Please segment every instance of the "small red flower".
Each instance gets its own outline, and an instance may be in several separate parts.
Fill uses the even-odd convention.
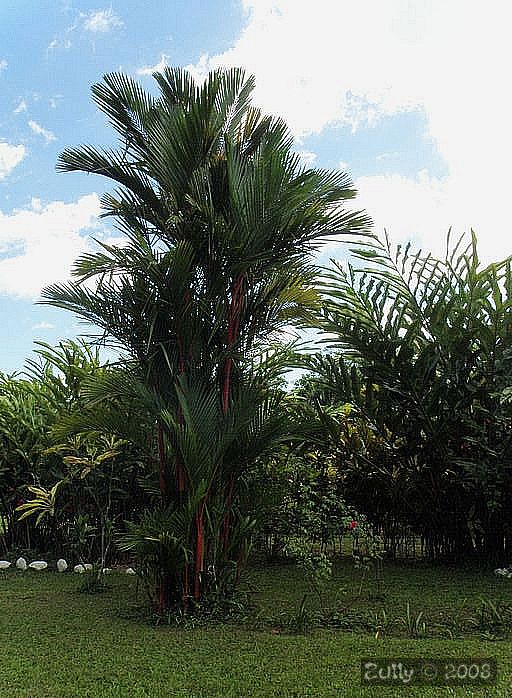
[[[357,521],[353,520],[352,520],[349,525],[349,530],[353,530],[358,526]]]

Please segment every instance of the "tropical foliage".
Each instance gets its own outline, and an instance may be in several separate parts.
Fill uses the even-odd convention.
[[[80,561],[100,554],[110,521],[121,521],[150,503],[152,489],[152,468],[148,467],[148,458],[144,451],[105,432],[79,434],[61,439],[72,413],[84,410],[84,392],[87,381],[108,373],[110,369],[100,365],[99,353],[83,342],[66,341],[56,347],[40,344],[35,357],[27,362],[27,370],[24,376],[3,377],[1,384],[0,416],[0,496],[5,548],[10,549],[31,549],[69,555]]]
[[[155,75],[156,93],[148,92],[124,74],[111,74],[93,88],[93,98],[118,135],[118,148],[67,148],[59,158],[59,169],[101,175],[116,187],[102,198],[103,212],[122,237],[102,240],[75,262],[72,280],[45,288],[42,302],[73,312],[97,334],[94,343],[66,341],[54,347],[41,343],[23,375],[0,376],[0,537],[7,553],[30,549],[97,563],[98,577],[108,561],[134,563],[159,616],[215,606],[235,590],[253,543],[270,558],[294,557],[323,608],[335,554],[352,553],[361,572],[359,597],[369,569],[374,569],[380,597],[383,548],[393,556],[406,536],[433,558],[461,559],[470,555],[506,563],[512,549],[510,514],[512,507],[512,259],[481,265],[475,235],[448,245],[443,259],[371,235],[367,216],[346,206],[356,193],[347,174],[305,167],[284,122],[261,113],[251,102],[254,81],[237,69],[212,72],[199,84],[187,71],[169,68]],[[322,270],[314,264],[316,248],[331,235],[352,240],[351,257]],[[328,351],[307,355],[289,339],[292,327],[320,330]],[[290,390],[282,376],[290,365],[307,371]],[[299,628],[308,614],[305,595],[295,621]],[[100,346],[109,347],[110,363],[100,360]]]
[[[512,288],[512,264],[510,258],[483,267],[478,259],[476,235],[472,234],[469,244],[462,239],[450,247],[444,260],[412,250],[409,245],[393,250],[388,240],[369,239],[353,250],[354,264],[336,264],[323,280],[325,302],[317,320],[321,328],[335,338],[328,343],[342,354],[312,360],[322,387],[335,402],[350,402],[363,428],[358,430],[359,444],[344,462],[345,494],[377,523],[388,520],[389,525],[409,526],[424,539],[431,554],[461,557],[472,552],[498,558],[510,552],[512,542],[510,524],[512,459],[510,410],[502,398],[511,376]]]

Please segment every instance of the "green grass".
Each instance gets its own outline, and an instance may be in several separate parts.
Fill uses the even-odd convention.
[[[473,621],[480,611],[482,601],[502,602],[512,607],[512,580],[494,576],[492,568],[485,570],[471,566],[464,567],[431,566],[424,562],[385,563],[382,586],[384,599],[378,597],[379,588],[371,571],[367,572],[360,595],[362,573],[354,568],[352,563],[347,560],[336,563],[332,580],[327,586],[327,604],[333,606],[342,625],[345,616],[347,626],[371,626],[377,614],[381,618],[383,610],[390,621],[395,621],[392,634],[400,634],[401,621],[405,619],[408,603],[412,616],[422,613],[428,628],[428,635],[450,638],[459,636],[463,638],[476,633]],[[262,593],[256,596],[260,606],[271,616],[276,617],[289,615],[291,607],[297,609],[305,593],[309,594],[308,606],[314,612],[318,607],[318,603],[302,576],[289,566],[278,566],[271,568],[262,565],[251,569],[248,575],[250,583]],[[497,636],[504,633],[512,635],[512,614],[508,633],[506,627],[496,630]]]
[[[194,697],[297,696],[349,698],[353,696],[509,696],[512,683],[512,643],[507,640],[488,641],[477,631],[450,640],[435,629],[429,637],[409,640],[399,628],[377,640],[371,632],[347,632],[330,628],[313,629],[308,635],[291,635],[283,630],[284,620],[295,612],[307,587],[294,566],[252,567],[248,580],[256,592],[253,597],[260,609],[260,625],[227,624],[186,628],[155,627],[136,618],[136,579],[115,574],[109,577],[110,589],[103,594],[87,595],[76,592],[81,580],[75,575],[67,574],[8,571],[0,575],[0,697],[42,698],[172,696]],[[386,600],[382,601],[355,598],[358,580],[349,561],[337,567],[330,591],[339,593],[340,608],[357,609],[361,615],[385,608],[389,614],[404,615],[407,601],[429,619],[479,606],[479,597],[512,602],[512,580],[495,579],[490,572],[404,565],[387,566],[385,573]],[[361,688],[359,674],[362,656],[444,657],[490,656],[498,659],[500,680],[497,688],[476,690]],[[371,597],[373,587],[364,588]]]

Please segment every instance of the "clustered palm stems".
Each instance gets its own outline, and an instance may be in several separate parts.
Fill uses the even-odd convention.
[[[163,573],[159,605],[179,596],[200,598],[225,563],[241,559],[245,545],[236,526],[247,532],[251,527],[237,507],[237,497],[249,464],[287,434],[282,407],[283,394],[268,389],[269,377],[283,369],[282,352],[271,346],[284,326],[302,321],[318,303],[311,254],[325,237],[367,231],[368,218],[343,206],[356,194],[346,173],[306,168],[293,150],[293,139],[282,119],[264,115],[250,103],[255,81],[238,69],[214,71],[198,84],[187,71],[169,68],[154,76],[160,93],[154,96],[124,74],[110,74],[92,89],[94,100],[119,135],[119,149],[100,149],[89,146],[66,149],[59,158],[59,170],[101,174],[118,185],[101,199],[104,212],[124,236],[121,244],[98,242],[98,250],[82,255],[75,264],[73,282],[48,286],[43,293],[44,302],[69,310],[101,330],[103,337],[129,354],[133,371],[110,374],[95,394],[94,405],[75,417],[75,430],[81,419],[88,428],[98,429],[98,405],[108,401],[129,411],[130,400],[138,400],[153,421],[163,507],[187,508],[192,517],[181,549],[188,551],[178,587],[173,569]],[[107,408],[101,414],[110,414],[109,432],[116,422]]]

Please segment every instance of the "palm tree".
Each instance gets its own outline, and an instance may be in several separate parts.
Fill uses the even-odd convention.
[[[282,397],[269,397],[262,369],[280,364],[276,357],[263,356],[284,326],[301,319],[319,300],[313,284],[317,271],[310,256],[325,237],[366,231],[369,221],[362,213],[345,210],[344,203],[356,194],[346,173],[305,168],[293,148],[293,139],[282,119],[264,115],[250,103],[255,80],[238,69],[212,71],[200,85],[185,70],[168,68],[154,75],[160,94],[153,96],[124,74],[110,74],[92,88],[93,98],[120,136],[118,150],[82,146],[65,150],[59,158],[59,170],[101,174],[118,185],[114,192],[102,196],[104,216],[111,217],[124,236],[123,245],[99,243],[99,250],[81,256],[74,266],[75,281],[50,286],[42,293],[46,303],[69,310],[102,330],[104,340],[118,344],[133,363],[139,397],[143,391],[156,416],[162,503],[183,506],[201,490],[195,513],[194,552],[194,593],[197,599],[205,592],[205,556],[233,558],[234,517],[237,492],[248,462],[265,451],[285,430],[279,404]]]
[[[353,251],[353,264],[336,263],[324,278],[325,303],[316,321],[329,336],[328,343],[343,354],[338,359],[311,364],[321,378],[321,385],[340,400],[353,402],[362,418],[386,449],[368,457],[357,459],[345,482],[356,496],[355,504],[381,522],[387,514],[401,524],[405,521],[424,538],[431,555],[462,557],[473,551],[498,560],[508,552],[512,543],[509,522],[511,503],[512,443],[510,413],[499,398],[509,382],[511,366],[510,339],[512,331],[512,261],[510,257],[481,267],[474,232],[468,242],[462,238],[452,246],[448,235],[446,258],[436,259],[431,254],[412,251],[410,245],[393,249],[388,239],[368,238]],[[349,366],[356,381],[348,380]]]

